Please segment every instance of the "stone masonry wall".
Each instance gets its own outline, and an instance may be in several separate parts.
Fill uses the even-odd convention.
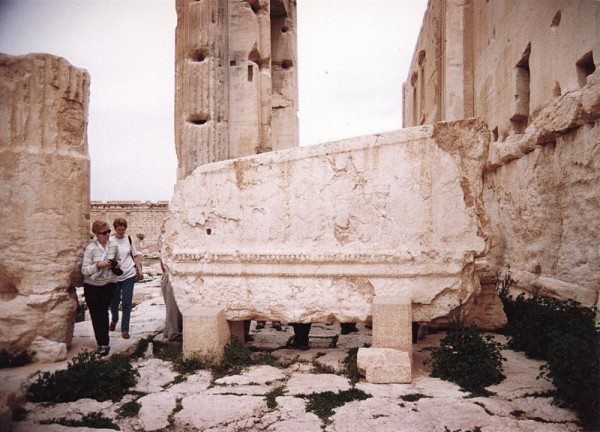
[[[127,219],[128,225],[127,233],[132,236],[140,252],[146,255],[157,256],[160,250],[160,236],[162,227],[167,210],[168,205],[167,201],[150,202],[122,201],[108,201],[106,202],[94,201],[91,204],[91,220],[100,219],[106,220],[112,228],[114,219],[119,217]]]
[[[484,175],[484,202],[491,218],[494,236],[489,258],[480,264],[491,273],[510,267],[518,288],[562,298],[573,298],[588,306],[599,305],[600,277],[600,190],[599,124],[600,112],[600,73],[597,68],[600,57],[600,2],[553,0],[541,2],[506,0],[497,1],[471,0],[457,3],[447,0],[431,0],[420,35],[430,34],[440,26],[438,18],[432,19],[429,14],[440,9],[444,38],[438,41],[421,37],[416,47],[404,95],[405,101],[410,99],[410,82],[420,69],[419,60],[422,51],[431,52],[436,44],[443,47],[439,56],[442,87],[438,90],[430,87],[416,91],[440,92],[441,108],[427,98],[420,107],[405,105],[404,120],[406,127],[415,124],[415,108],[423,110],[425,118],[441,111],[443,120],[474,116],[482,118],[491,130],[490,152]]]
[[[80,282],[80,269],[83,250],[89,239],[90,185],[90,163],[87,144],[87,124],[90,78],[87,71],[73,67],[65,59],[45,54],[32,54],[24,56],[0,55],[0,216],[2,231],[0,238],[0,349],[27,349],[37,336],[55,343],[70,345],[73,332],[77,303],[73,287]]]

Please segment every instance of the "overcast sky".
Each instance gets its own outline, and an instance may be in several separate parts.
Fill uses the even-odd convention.
[[[72,65],[87,69],[91,75],[88,136],[89,151],[91,159],[91,200],[169,200],[172,195],[177,162],[174,147],[173,111],[174,97],[174,32],[176,24],[175,0],[0,0],[0,52],[17,55],[33,52],[45,52],[66,58]],[[305,145],[402,128],[402,84],[405,80],[428,0],[298,0],[298,40],[300,144]]]

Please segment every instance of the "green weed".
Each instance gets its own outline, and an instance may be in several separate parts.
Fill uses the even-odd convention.
[[[330,416],[333,415],[334,409],[344,405],[349,402],[356,400],[364,400],[369,398],[372,396],[364,392],[364,391],[354,388],[348,390],[340,391],[336,394],[331,391],[298,396],[308,399],[308,402],[306,406],[306,411],[314,413],[326,423],[330,422]]]
[[[275,388],[266,394],[265,398],[266,400],[267,406],[269,409],[273,409],[277,407],[277,403],[276,398],[284,395],[285,386],[280,386]]]
[[[111,400],[116,401],[121,399],[127,392],[129,388],[135,386],[139,374],[131,365],[128,358],[119,354],[114,355],[106,360],[100,360],[93,352],[85,351],[69,362],[66,370],[60,370],[52,373],[48,372],[38,373],[38,378],[27,390],[27,400],[34,402],[70,402],[85,398],[90,398],[100,401]]]
[[[500,344],[494,341],[491,335],[482,336],[474,326],[464,328],[460,327],[450,331],[447,336],[440,341],[440,346],[429,349],[432,353],[430,359],[424,363],[432,365],[431,376],[454,382],[470,392],[481,392],[487,386],[501,382],[505,378],[502,372],[502,358],[500,350]]]
[[[410,393],[412,394],[408,394],[400,396],[401,399],[407,402],[413,402],[417,401],[422,398],[431,398],[431,396],[426,395],[419,393]]]
[[[139,412],[141,405],[138,401],[131,401],[125,403],[119,407],[116,411],[118,415],[117,418],[136,417]]]
[[[112,419],[105,417],[99,412],[93,412],[84,416],[79,420],[68,419],[64,417],[58,419],[54,418],[49,420],[44,420],[39,423],[42,424],[58,424],[69,427],[81,427],[101,429],[107,429],[120,430],[119,426],[112,421]]]
[[[343,361],[345,372],[345,374],[348,378],[353,386],[359,381],[360,377],[357,365],[357,356],[358,348],[354,347],[349,349],[347,355]]]

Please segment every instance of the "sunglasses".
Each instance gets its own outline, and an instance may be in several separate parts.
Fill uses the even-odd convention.
[[[109,235],[111,232],[110,228],[109,230],[107,230],[103,232],[99,232],[98,234],[107,235]]]

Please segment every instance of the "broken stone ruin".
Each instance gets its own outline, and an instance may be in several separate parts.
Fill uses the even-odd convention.
[[[474,264],[475,257],[485,252],[489,228],[482,204],[482,173],[490,133],[480,121],[466,121],[416,128],[311,147],[269,153],[201,166],[180,183],[171,203],[164,234],[165,260],[185,320],[201,320],[192,326],[184,326],[184,351],[189,352],[216,352],[223,347],[206,345],[216,329],[225,328],[209,321],[223,319],[235,323],[250,319],[292,322],[357,322],[374,321],[374,348],[396,348],[410,353],[412,335],[411,322],[431,322],[468,301],[479,290]],[[230,336],[224,331],[220,344],[224,344]],[[450,207],[455,217],[446,217]]]
[[[125,430],[328,430],[472,430],[579,430],[575,411],[553,405],[554,383],[535,379],[544,363],[501,345],[506,380],[491,386],[492,394],[476,395],[432,376],[427,362],[442,333],[426,335],[425,328],[442,331],[457,323],[492,331],[505,327],[508,319],[497,290],[503,273],[513,275],[510,295],[541,296],[591,309],[600,306],[600,146],[599,2],[471,1],[430,0],[402,91],[403,129],[299,148],[298,103],[297,2],[292,0],[176,0],[175,61],[175,149],[178,161],[177,184],[170,202],[90,202],[87,131],[90,75],[61,58],[46,54],[0,55],[0,349],[35,353],[35,363],[13,371],[0,370],[0,430],[12,430],[12,413],[37,370],[59,371],[78,353],[94,348],[90,321],[76,322],[81,262],[93,218],[126,217],[147,261],[147,285],[140,288],[132,319],[140,325],[130,340],[112,340],[112,355],[144,349],[134,363],[142,378],[124,400],[140,403],[139,414],[118,424]],[[152,356],[160,342],[166,306],[159,292],[159,251],[182,318],[181,360],[212,366],[227,364],[226,350],[237,339],[243,349],[265,350],[281,363],[254,365],[218,379],[205,369],[176,377],[170,362]],[[87,400],[49,406],[27,402],[36,413],[26,421],[15,421],[15,430],[37,431],[45,418],[102,412],[115,418],[121,402]],[[373,397],[341,406],[326,419],[307,411],[305,396],[317,390],[341,392],[358,389]],[[305,351],[287,349],[294,323],[312,324],[311,349]],[[349,349],[356,349],[357,378],[350,383],[344,364]],[[339,324],[357,324],[357,334],[339,334]]]

